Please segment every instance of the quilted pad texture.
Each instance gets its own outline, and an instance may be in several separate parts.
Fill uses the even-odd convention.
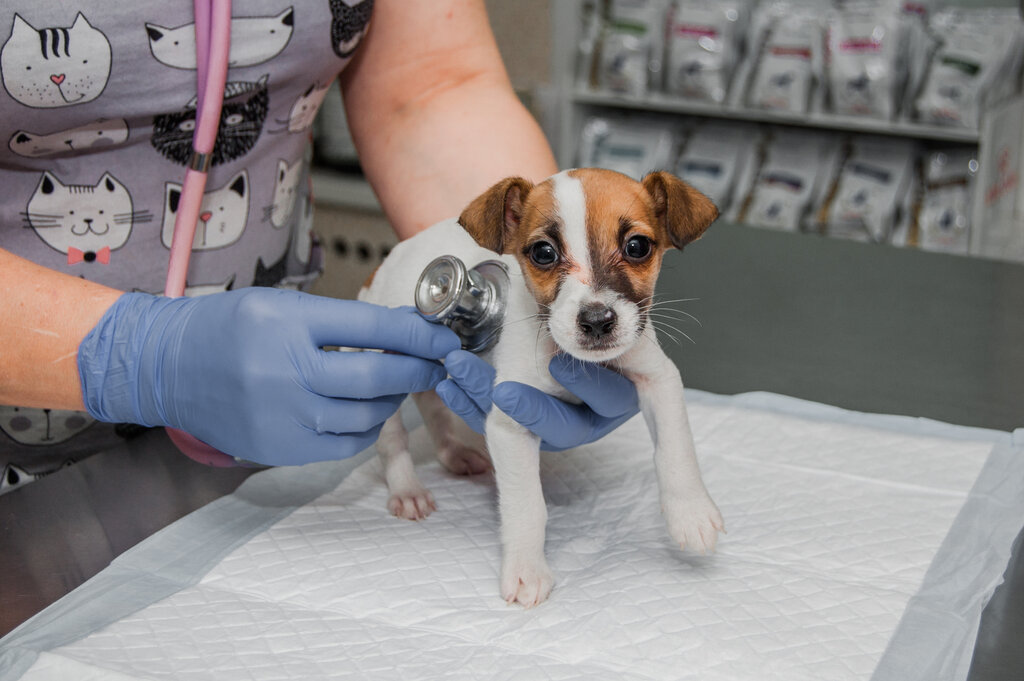
[[[548,602],[530,611],[504,604],[497,591],[500,551],[493,479],[453,477],[431,458],[422,428],[414,433],[422,480],[434,493],[439,509],[424,522],[395,520],[385,509],[387,494],[375,457],[358,467],[336,489],[288,515],[235,549],[193,585],[69,644],[41,653],[24,679],[419,679],[758,680],[870,679],[993,448],[992,439],[924,434],[873,422],[810,417],[721,399],[690,399],[690,415],[706,485],[723,512],[728,530],[713,557],[678,551],[672,544],[659,511],[651,444],[640,418],[593,446],[543,457],[543,482],[549,510],[547,553],[557,583]]]

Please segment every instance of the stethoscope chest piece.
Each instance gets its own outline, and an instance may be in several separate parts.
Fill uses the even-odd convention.
[[[415,304],[420,314],[429,321],[446,324],[460,337],[464,349],[476,353],[486,350],[498,339],[505,314],[509,282],[508,272],[505,265],[495,260],[485,261],[468,270],[458,257],[446,255],[437,258],[427,265],[416,284],[415,293]]]

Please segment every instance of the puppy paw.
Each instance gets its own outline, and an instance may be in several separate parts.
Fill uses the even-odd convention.
[[[507,604],[518,603],[526,608],[531,608],[545,601],[548,597],[553,586],[553,576],[545,560],[542,556],[539,560],[516,559],[503,561],[501,581],[501,593]]]
[[[724,532],[724,522],[719,510],[711,498],[705,494],[702,498],[692,499],[679,499],[663,504],[663,511],[671,537],[684,549],[688,548],[703,554],[714,553],[718,532]]]
[[[451,472],[457,475],[475,475],[488,472],[491,468],[490,460],[478,451],[457,443],[450,443],[439,448],[437,455],[441,463]]]
[[[433,497],[429,490],[417,485],[408,489],[392,493],[387,502],[388,509],[395,517],[411,520],[422,520],[436,510],[436,505]]]

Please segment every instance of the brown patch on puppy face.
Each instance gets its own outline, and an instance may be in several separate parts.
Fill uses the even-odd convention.
[[[532,190],[524,207],[519,229],[510,235],[507,252],[515,255],[524,274],[526,283],[532,295],[543,306],[549,306],[557,294],[561,282],[569,265],[566,255],[561,223],[553,193],[553,182],[547,179]],[[556,259],[551,265],[539,264],[531,255],[534,249],[547,252],[543,244],[549,244]]]
[[[652,296],[665,249],[672,245],[659,228],[659,223],[654,210],[654,200],[643,185],[620,173],[599,169],[583,169],[568,172],[570,176],[579,180],[584,188],[586,211],[586,227],[594,290],[612,289],[631,302],[641,304]]]

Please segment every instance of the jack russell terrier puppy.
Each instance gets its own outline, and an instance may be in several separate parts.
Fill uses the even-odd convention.
[[[672,538],[681,546],[704,552],[713,551],[718,531],[724,531],[723,519],[701,480],[678,369],[660,347],[648,314],[665,250],[682,247],[700,237],[719,214],[710,199],[671,174],[655,171],[639,182],[621,174],[599,168],[564,171],[536,185],[515,176],[501,181],[470,204],[458,219],[442,222],[397,245],[360,293],[360,300],[391,306],[412,304],[417,277],[437,255],[454,254],[470,268],[499,254],[511,277],[505,324],[497,343],[482,355],[496,369],[496,383],[515,380],[574,403],[580,401],[551,377],[547,364],[557,351],[581,360],[602,363],[632,380],[655,447],[654,455],[662,511]],[[458,474],[485,473],[492,463],[498,492],[502,543],[501,592],[506,601],[530,607],[545,601],[554,583],[544,555],[546,511],[539,470],[540,438],[494,407],[485,421],[485,441],[451,412],[434,392],[413,395],[444,466]],[[395,516],[420,520],[435,508],[433,499],[417,478],[399,414],[386,421],[377,444],[390,494],[388,507]]]

